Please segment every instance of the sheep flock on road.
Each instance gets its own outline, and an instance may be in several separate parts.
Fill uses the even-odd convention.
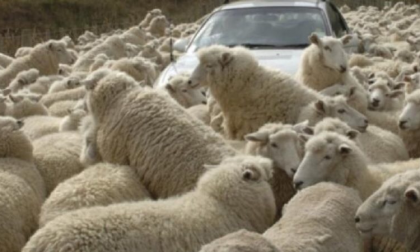
[[[261,65],[250,50],[243,47],[208,46],[197,51],[198,64],[192,72],[183,72],[170,78],[163,88],[154,85],[160,73],[183,52],[172,51],[172,40],[192,37],[203,21],[172,25],[159,9],[150,10],[141,23],[126,30],[116,30],[102,35],[87,31],[75,40],[69,36],[18,49],[13,57],[0,53],[0,252],[311,252],[420,251],[420,6],[400,3],[382,9],[364,5],[354,10],[345,5],[339,9],[354,33],[339,38],[321,37],[314,33],[308,38],[309,45],[303,52],[297,73],[293,76]],[[352,52],[344,50],[348,43],[358,44]]]

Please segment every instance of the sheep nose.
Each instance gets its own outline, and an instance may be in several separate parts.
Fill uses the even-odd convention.
[[[403,120],[405,121],[400,121],[399,124],[400,129],[405,129],[406,127],[407,121]]]
[[[206,105],[208,103],[205,101],[203,101],[202,104]]]
[[[291,168],[292,173],[295,174],[297,170],[297,168]]]
[[[377,99],[373,99],[372,104],[372,106],[376,107],[379,106],[379,102],[381,102]]]
[[[192,85],[192,81],[190,80],[188,80],[187,84],[190,85]]]
[[[347,71],[347,68],[344,66],[340,66],[341,72],[343,73]]]
[[[360,217],[356,217],[355,219],[355,223],[359,223],[361,221]]]
[[[300,189],[304,182],[302,181],[297,181],[299,182],[294,182],[294,185],[295,189],[299,190]]]
[[[206,96],[206,92],[204,91],[201,92],[203,96]]]

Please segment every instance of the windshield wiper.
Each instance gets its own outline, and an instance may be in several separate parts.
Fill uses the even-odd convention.
[[[305,48],[309,46],[309,44],[305,43],[303,44],[295,44],[285,45],[279,46],[282,48]]]
[[[227,47],[231,47],[242,46],[250,49],[267,48],[277,49],[280,48],[305,48],[310,45],[306,43],[304,44],[297,44],[283,45],[265,44],[244,43],[240,44],[239,42],[238,44],[234,44],[226,45]]]
[[[231,47],[242,46],[250,49],[263,48],[279,48],[283,46],[279,45],[263,44],[245,43],[237,43],[239,44],[234,44],[226,45],[227,47]]]

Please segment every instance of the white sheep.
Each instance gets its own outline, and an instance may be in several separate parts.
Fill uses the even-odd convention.
[[[51,106],[55,103],[62,101],[69,101],[67,100],[77,101],[84,98],[86,94],[86,90],[84,86],[81,86],[81,87],[73,89],[67,90],[61,92],[48,94],[43,96],[40,101],[43,104],[47,107]]]
[[[4,54],[0,53],[0,66],[3,68],[5,68],[13,62],[14,58]]]
[[[168,28],[169,24],[169,23],[165,16],[161,15],[154,17],[151,21],[149,25],[145,30],[154,36],[158,38],[163,37],[166,35],[166,29]]]
[[[201,249],[200,252],[223,252],[227,251],[232,252],[296,252],[300,251],[321,252],[356,252],[363,251],[363,241],[354,225],[353,217],[357,209],[362,202],[356,191],[346,187],[332,183],[320,183],[299,193],[284,207],[282,219],[262,234],[254,233],[244,230],[229,235],[214,241]]]
[[[23,125],[22,122],[10,117],[0,117],[0,142],[2,143],[0,147],[0,223],[1,221],[0,230],[1,235],[0,244],[0,251],[19,252],[32,234],[38,227],[38,217],[42,203],[45,199],[45,188],[41,177],[37,169],[33,163],[32,152],[32,145],[30,141],[20,129]]]
[[[108,56],[106,54],[102,53],[97,55],[96,55],[93,61],[93,62],[90,67],[90,72],[96,71],[98,69],[104,66],[105,63],[109,60],[110,60]]]
[[[8,102],[7,96],[4,96],[4,94],[0,93],[0,116],[4,116],[6,113]],[[11,91],[9,90],[10,91],[6,91],[6,95]]]
[[[145,17],[142,21],[139,26],[143,28],[145,28],[149,27],[150,23],[154,17],[162,15],[162,11],[159,9],[153,9],[147,13]]]
[[[61,183],[56,187],[42,206],[39,223],[41,227],[56,218],[68,212],[83,208],[87,208],[97,206],[105,206],[125,202],[136,202],[141,200],[150,199],[149,193],[139,181],[133,169],[127,166],[122,166],[104,163],[101,163],[88,168],[77,175]]]
[[[164,92],[141,87],[134,79],[124,73],[108,71],[108,75],[97,82],[86,83],[86,87],[89,91],[87,98],[88,110],[92,113],[97,129],[97,144],[102,161],[135,167],[142,181],[153,197],[164,198],[191,190],[200,176],[204,171],[203,164],[218,164],[225,156],[233,156],[236,152],[217,134],[193,117]],[[159,135],[159,140],[155,139],[155,134]],[[147,154],[148,159],[140,158]],[[150,132],[147,134],[139,134],[139,132]]]
[[[404,77],[404,81],[406,81],[406,84],[405,91],[408,96],[410,94],[416,90],[420,89],[420,73],[417,73],[407,76]]]
[[[77,88],[81,86],[81,81],[79,78],[73,77],[69,77],[58,81],[54,82],[51,86],[48,92],[49,93],[55,93]]]
[[[82,136],[82,150],[80,154],[79,159],[82,165],[87,166],[85,167],[91,166],[102,161],[103,160],[99,152],[97,145],[97,127],[91,115],[88,115],[81,120],[79,127],[79,131]]]
[[[147,62],[146,63],[147,60],[141,57],[137,57],[133,58],[124,58],[116,61],[111,64],[108,68],[112,70],[124,72],[132,77],[137,81],[139,82],[144,81],[145,84],[149,86],[153,86],[153,84],[154,72],[151,72],[152,70]]]
[[[420,51],[420,39],[418,36],[417,38],[413,37],[409,37],[407,40],[407,41],[410,45],[410,50],[413,51],[417,52]]]
[[[81,151],[82,141],[81,135],[77,132],[61,132],[47,135],[33,141],[34,151],[33,150],[34,161],[41,174],[44,179],[47,193],[48,196],[56,186],[61,182],[79,173],[83,170],[83,166],[79,161],[79,156]]]
[[[33,48],[31,47],[21,47],[17,49],[14,56],[16,57],[14,58],[20,58],[28,55],[32,52]]]
[[[60,80],[64,79],[64,77],[60,75],[51,75],[49,76],[43,76],[39,77],[35,83],[29,85],[27,88],[30,92],[40,94],[47,94],[50,87],[54,82]]]
[[[59,132],[59,127],[62,120],[61,118],[49,116],[37,115],[39,116],[30,116],[23,119],[24,125],[22,128],[22,130],[28,137],[32,141],[47,135]]]
[[[369,99],[368,101],[368,95],[367,91],[363,88],[348,84],[337,83],[337,84],[331,86],[327,88],[320,91],[321,94],[328,96],[343,96],[347,98],[347,103],[352,107],[361,113],[365,115],[368,108]]]
[[[348,58],[343,46],[349,42],[351,38],[350,36],[346,36],[341,39],[337,39],[330,37],[319,38],[315,33],[308,38],[312,44],[304,50],[296,77],[297,80],[302,83],[315,90],[319,91],[337,83],[344,82],[347,77],[349,68],[348,65]]]
[[[394,60],[399,60],[403,62],[408,63],[410,64],[414,62],[417,57],[416,53],[411,51],[407,49],[402,49],[397,51],[394,57]]]
[[[35,233],[22,251],[27,252],[68,249],[79,251],[115,252],[119,251],[134,252],[174,252],[178,251],[191,252],[198,251],[203,245],[227,234],[243,229],[258,232],[263,232],[273,224],[275,212],[274,198],[268,181],[271,177],[272,170],[271,163],[268,159],[258,157],[238,156],[224,160],[219,166],[205,173],[200,179],[195,190],[178,197],[165,200],[115,204],[107,207],[94,207],[71,212],[55,219]]]
[[[27,86],[33,83],[38,79],[39,75],[39,70],[35,69],[28,69],[30,70],[23,71],[18,74],[17,75],[15,79],[10,83],[9,87],[13,93],[15,93]]]
[[[390,236],[406,244],[408,248],[414,251],[419,248],[417,245],[419,232],[418,228],[419,220],[418,208],[420,196],[420,184],[417,183],[420,179],[420,169],[399,174],[392,177],[383,183],[384,184],[360,206],[355,216],[356,227],[365,238],[370,238],[375,235]]]
[[[188,83],[190,75],[186,73],[182,73],[172,77],[169,81],[165,86],[166,91],[168,92],[170,96],[176,100],[182,107],[188,108],[200,104],[206,104],[207,101],[205,92],[203,88],[197,87],[191,87]]]
[[[401,135],[406,145],[411,157],[415,158],[419,158],[420,156],[420,113],[418,112],[420,107],[420,90],[417,90],[407,96],[405,101],[405,105],[403,110],[399,118],[399,126],[401,130],[400,136]]]
[[[46,107],[40,102],[41,96],[36,94],[23,92],[15,94],[11,94],[8,96],[11,102],[7,107],[6,111],[6,115],[14,117],[18,119],[27,117],[35,115],[48,115],[48,111]]]
[[[139,27],[135,26],[127,30],[120,36],[123,41],[127,44],[129,43],[135,45],[141,45],[139,46],[146,44],[147,41],[146,32]]]
[[[397,111],[402,109],[403,103],[403,99],[400,99],[400,95],[402,98],[404,95],[404,91],[398,89],[403,87],[402,85],[397,88],[391,89],[388,85],[386,80],[382,79],[379,79],[375,81],[375,83],[370,85],[368,90],[369,92],[369,109],[377,111]]]
[[[356,143],[346,137],[334,132],[324,132],[311,138],[305,145],[305,155],[294,177],[294,183],[296,188],[300,189],[305,188],[323,181],[328,181],[333,182],[351,187],[359,191],[360,195],[363,200],[367,198],[378,189],[385,180],[396,174],[411,170],[418,169],[420,164],[420,160],[413,160],[369,165],[368,159],[361,149],[358,147]]]
[[[109,58],[114,59],[119,59],[127,56],[126,51],[125,45],[123,40],[117,36],[111,36],[104,41],[87,52],[80,56],[73,66],[73,71],[82,71],[87,72],[90,68],[93,63],[96,56],[100,54],[106,54]]]
[[[31,52],[30,54],[21,58],[15,60],[5,69],[0,73],[0,88],[4,88],[8,86],[13,79],[22,71],[27,70],[34,68],[39,70],[39,75],[49,75],[56,74],[60,63],[73,63],[73,59],[69,53],[66,49],[65,44],[62,42],[51,41],[49,42],[37,45]]]
[[[69,114],[65,117],[62,120],[59,126],[59,132],[70,131],[77,131],[79,127],[81,121],[86,115],[87,117],[87,112],[83,109],[72,109],[68,111]]]
[[[322,101],[329,98],[319,94],[294,80],[290,76],[278,71],[260,66],[250,51],[241,47],[231,48],[217,45],[202,49],[198,53],[200,63],[194,71],[189,83],[192,88],[201,85],[208,85],[212,95],[219,105],[223,113],[225,134],[230,139],[242,140],[245,135],[257,131],[260,127],[269,122],[281,122],[287,124],[294,124],[300,121],[305,121],[305,116],[301,116],[301,111],[304,107],[311,106],[312,102],[320,101],[321,105],[327,102]],[[362,115],[356,112],[354,114],[361,119],[358,127],[367,127],[366,122]]]
[[[77,109],[85,109],[84,99],[80,99],[78,100],[69,100],[59,101],[52,104],[48,109],[49,115],[51,116],[60,117],[64,117],[68,115],[70,110]]]
[[[187,111],[189,113],[196,118],[203,122],[204,124],[209,125],[210,125],[211,119],[208,106],[203,104],[199,104],[188,108]],[[1,111],[0,113],[1,115]]]
[[[317,135],[325,131],[338,133],[338,134],[346,136],[350,139],[355,141],[360,148],[366,155],[372,163],[391,163],[397,161],[409,160],[409,156],[408,152],[402,139],[397,135],[391,132],[382,129],[373,125],[369,126],[365,132],[361,133],[353,129],[345,123],[337,119],[331,118],[327,118],[315,125],[314,134]]]

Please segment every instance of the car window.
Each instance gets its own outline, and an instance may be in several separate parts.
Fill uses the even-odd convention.
[[[278,7],[274,8],[252,8],[229,10],[224,10],[213,14],[199,32],[189,48],[194,51],[200,48],[215,44],[219,44],[229,46],[239,45],[260,47],[273,48],[283,47],[304,46],[308,46],[308,38],[311,33],[315,32],[321,37],[326,36],[326,23],[321,11],[316,8],[292,7]]]
[[[347,34],[347,28],[344,23],[344,21],[336,8],[330,3],[328,3],[327,6],[327,13],[330,20],[331,25],[334,33],[336,37],[341,37]]]

